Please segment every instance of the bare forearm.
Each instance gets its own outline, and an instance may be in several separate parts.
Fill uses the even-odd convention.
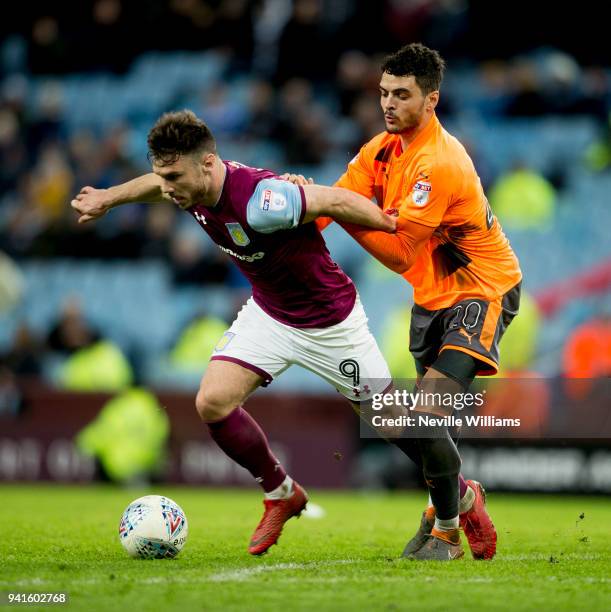
[[[389,231],[394,228],[396,224],[394,220],[383,212],[379,207],[363,196],[349,190],[342,188],[334,188],[338,192],[338,199],[332,209],[332,217],[340,222],[350,223],[378,230]]]
[[[159,177],[153,173],[149,173],[126,182],[107,189],[107,195],[109,199],[109,207],[114,207],[123,204],[137,202],[142,202],[157,203],[169,200],[163,194]]]
[[[83,187],[79,193],[71,202],[71,206],[80,215],[78,223],[84,223],[98,219],[103,216],[113,207],[132,202],[148,202],[152,203],[161,202],[166,199],[162,191],[159,177],[153,173],[149,173],[122,184],[106,189],[96,189],[90,186]]]
[[[381,209],[363,196],[346,189],[333,187],[325,187],[314,185],[307,185],[303,187],[307,202],[307,207],[304,222],[310,221],[321,216],[327,216],[339,221],[388,232],[394,231],[396,223],[394,219],[383,213]]]

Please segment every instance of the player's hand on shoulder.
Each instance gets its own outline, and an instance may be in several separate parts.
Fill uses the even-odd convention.
[[[314,184],[313,178],[306,179],[303,175],[297,174],[285,173],[279,176],[280,179],[284,180],[296,185],[302,186],[310,184]]]
[[[78,195],[71,201],[71,206],[79,215],[78,223],[83,223],[97,219],[105,215],[111,206],[111,201],[107,189],[97,189],[90,186],[87,186],[82,188]]]

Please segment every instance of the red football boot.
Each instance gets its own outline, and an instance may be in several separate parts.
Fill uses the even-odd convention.
[[[459,515],[460,526],[463,530],[468,541],[472,554],[473,558],[478,559],[492,559],[496,552],[497,533],[490,517],[485,507],[486,495],[484,488],[479,482],[473,480],[469,480],[465,482],[475,493],[475,499],[470,510]]]
[[[294,516],[299,516],[306,506],[308,499],[307,495],[303,488],[295,482],[293,482],[293,493],[288,499],[272,500],[264,499],[264,504],[265,510],[262,518],[253,535],[248,549],[250,554],[255,555],[260,555],[266,552],[272,545],[276,544],[281,533],[284,525],[288,520]]]

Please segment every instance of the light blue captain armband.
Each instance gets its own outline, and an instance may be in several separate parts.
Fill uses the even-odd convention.
[[[266,234],[281,230],[291,229],[297,227],[305,214],[305,203],[302,189],[296,185],[279,179],[262,179],[257,186],[247,205],[247,221],[251,228],[258,232]]]

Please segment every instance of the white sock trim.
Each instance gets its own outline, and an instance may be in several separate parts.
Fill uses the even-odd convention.
[[[459,504],[459,513],[462,514],[470,510],[475,500],[476,496],[475,491],[471,487],[467,486],[467,490],[464,496],[460,499]]]
[[[458,515],[451,519],[443,519],[435,518],[435,523],[434,528],[438,530],[447,531],[459,528],[459,519]]]
[[[288,474],[283,482],[277,487],[273,490],[264,494],[266,499],[274,500],[287,499],[292,495],[293,491],[293,480]]]

